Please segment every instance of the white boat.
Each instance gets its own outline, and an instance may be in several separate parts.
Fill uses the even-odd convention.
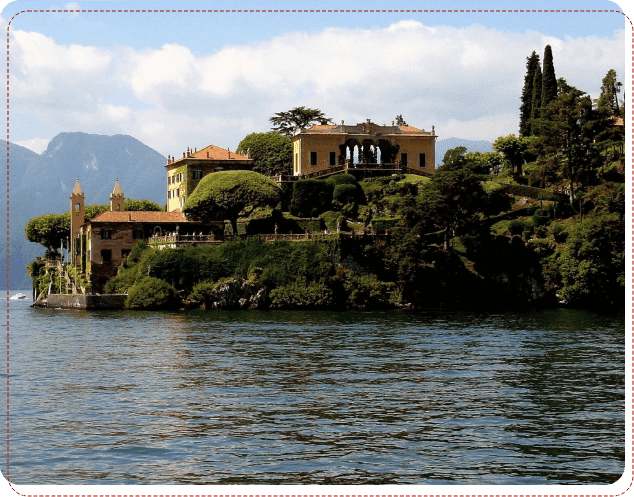
[[[21,300],[26,299],[26,295],[22,293],[18,293],[13,295],[10,297],[10,300]]]

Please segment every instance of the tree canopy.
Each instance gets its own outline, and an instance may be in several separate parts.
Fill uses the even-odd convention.
[[[539,65],[539,57],[534,50],[530,57],[528,57],[526,65],[527,69],[526,73],[521,97],[520,120],[519,130],[520,136],[531,136],[532,105],[533,101],[533,87],[535,76],[535,72]]]
[[[292,174],[292,144],[290,138],[281,134],[269,132],[270,133],[252,133],[246,136],[239,144],[236,152],[244,155],[249,151],[250,156],[254,162],[253,170],[264,175],[271,176],[283,174],[288,175]]]
[[[306,129],[311,125],[316,123],[321,124],[331,124],[332,120],[324,115],[322,111],[318,109],[312,109],[301,106],[285,112],[281,112],[277,113],[268,120],[275,126],[271,129],[277,133],[290,137]]]
[[[207,175],[199,183],[194,191],[188,198],[183,208],[183,213],[196,219],[204,221],[217,220],[230,220],[234,233],[237,233],[237,220],[239,216],[249,216],[257,207],[274,206],[280,201],[282,190],[276,183],[265,176],[255,172],[238,170],[240,171],[223,171]]]
[[[395,124],[398,126],[408,126],[408,125],[403,118],[402,114],[400,114],[396,116],[395,120]]]

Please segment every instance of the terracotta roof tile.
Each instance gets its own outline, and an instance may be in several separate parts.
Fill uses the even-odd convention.
[[[99,222],[137,222],[160,223],[172,223],[176,222],[181,223],[188,222],[183,213],[179,210],[169,212],[155,211],[106,211],[93,218],[90,223]]]
[[[250,160],[244,155],[238,154],[232,151],[218,147],[214,145],[210,145],[206,147],[191,154],[189,158],[202,159],[225,160],[229,159],[236,160]],[[183,160],[182,158],[175,161]],[[209,153],[209,156],[206,154]]]

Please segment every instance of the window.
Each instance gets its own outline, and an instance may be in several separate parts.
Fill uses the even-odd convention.
[[[121,252],[121,258],[123,259],[127,258],[131,251],[130,249],[122,249]]]
[[[102,229],[101,232],[101,239],[111,239],[112,237],[112,230]]]
[[[193,171],[193,178],[194,180],[198,180],[202,179],[202,171]]]
[[[419,156],[419,165],[422,169],[423,168],[426,166],[426,154],[424,153],[420,153]]]
[[[310,165],[312,166],[316,166],[317,164],[317,152],[315,151],[311,151],[310,154]]]
[[[115,207],[116,212],[117,211],[120,211],[120,207],[121,207],[119,203],[117,203]]]
[[[75,205],[75,212],[80,212],[80,205],[81,204],[77,203]]]
[[[175,195],[176,197],[180,196],[180,190],[178,187],[175,191]]]
[[[298,155],[299,154],[295,153],[294,161],[295,171],[297,174],[298,170]]]
[[[336,164],[336,152],[331,151],[329,154],[329,162],[330,166],[335,166]]]
[[[140,239],[144,238],[144,234],[143,230],[133,230],[133,239]]]
[[[112,258],[112,253],[110,249],[104,249],[106,250],[101,250],[102,263],[107,263],[111,262]]]
[[[407,153],[401,153],[401,164],[403,167],[407,167]]]

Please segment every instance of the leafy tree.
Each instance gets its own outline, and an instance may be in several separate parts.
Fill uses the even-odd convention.
[[[622,83],[617,80],[617,75],[615,69],[610,69],[602,81],[601,92],[597,103],[600,110],[601,108],[609,109],[609,113],[614,116],[621,116],[621,110],[619,106],[619,97],[622,85]]]
[[[541,94],[542,98],[541,105],[541,109],[546,109],[549,103],[557,97],[557,82],[555,74],[551,45],[547,45],[544,51],[542,85],[542,90]]]
[[[527,58],[527,71],[525,77],[521,98],[519,134],[523,137],[531,135],[532,103],[533,97],[533,83],[534,81],[536,68],[539,67],[539,56],[533,51],[532,55]]]
[[[26,237],[28,241],[41,244],[46,248],[47,253],[57,253],[57,249],[60,247],[62,241],[69,237],[70,223],[70,212],[60,214],[49,214],[30,219],[24,229]]]
[[[512,174],[516,174],[518,177],[522,177],[522,166],[526,163],[528,149],[532,141],[527,137],[518,137],[514,135],[509,135],[505,137],[500,137],[493,143],[493,147],[495,150],[503,155]]]
[[[622,307],[624,303],[625,277],[625,225],[616,213],[591,217],[580,223],[576,223],[567,229],[568,235],[566,243],[545,264],[545,273],[547,286],[556,290],[560,298],[572,305],[588,305],[601,307],[606,304]]]
[[[238,146],[237,153],[245,155],[249,150],[250,156],[254,160],[253,167],[253,171],[269,176],[284,175],[288,175],[292,174],[292,144],[290,138],[281,134],[269,132],[270,133],[253,133],[246,136]]]
[[[312,109],[301,106],[285,112],[276,113],[269,121],[275,126],[271,129],[275,132],[288,137],[291,137],[307,128],[312,124],[317,123],[322,124],[331,124],[332,120],[324,115],[322,111],[318,109]]]
[[[408,125],[405,121],[402,116],[402,114],[400,114],[396,116],[395,122],[397,126],[408,126]]]
[[[465,154],[465,158],[469,163],[476,174],[484,175],[497,174],[502,166],[504,157],[498,152],[470,152]]]
[[[575,200],[575,183],[580,182],[585,185],[592,174],[594,169],[601,164],[600,144],[596,143],[596,138],[603,125],[594,111],[590,97],[581,91],[560,80],[559,95],[548,107],[549,119],[543,122],[543,134],[536,147],[539,151],[538,161],[549,161],[560,167],[561,173],[568,184],[570,203]]]
[[[237,220],[240,215],[249,216],[257,207],[274,206],[280,201],[282,190],[277,184],[265,176],[252,171],[223,171],[204,176],[187,200],[183,208],[183,213],[194,218],[204,220],[230,220],[234,233],[237,233]]]
[[[129,199],[124,199],[124,211],[160,211],[164,209],[161,206],[151,201],[143,199],[139,200]],[[107,209],[105,210],[109,210],[110,206],[106,205]]]
[[[429,183],[422,186],[418,202],[419,209],[428,216],[435,227],[444,231],[444,249],[448,249],[449,240],[456,231],[479,218],[478,214],[486,204],[487,198],[478,177],[473,171],[471,165],[464,155],[466,150],[464,146],[447,151],[443,160],[443,164],[436,172]]]

